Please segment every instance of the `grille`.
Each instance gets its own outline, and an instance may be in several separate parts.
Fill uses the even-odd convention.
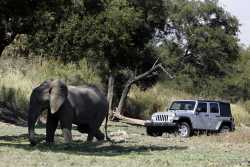
[[[168,116],[166,115],[157,115],[156,117],[156,121],[163,121],[163,122],[168,120]]]

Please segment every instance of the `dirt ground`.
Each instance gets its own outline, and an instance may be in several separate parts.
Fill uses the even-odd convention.
[[[64,144],[60,129],[57,130],[56,141],[54,145],[48,146],[44,143],[45,133],[45,128],[36,128],[37,138],[42,141],[37,145],[33,147],[30,146],[27,137],[27,127],[20,127],[4,123],[0,123],[0,166],[6,167],[19,166],[44,166],[48,167],[80,166],[90,166],[98,167],[102,166],[115,167],[121,167],[162,166],[203,166],[241,166],[250,167],[250,128],[244,127],[237,127],[235,132],[226,134],[200,135],[185,139],[181,138],[172,134],[165,134],[160,137],[153,137],[147,136],[144,127],[131,126],[127,124],[114,122],[109,122],[109,135],[116,142],[112,143],[106,141],[102,142],[95,141],[91,143],[86,142],[87,134],[81,134],[73,129],[73,138],[74,142],[71,144]]]

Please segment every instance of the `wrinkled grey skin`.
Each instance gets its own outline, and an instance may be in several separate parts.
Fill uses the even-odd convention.
[[[34,127],[39,115],[46,109],[48,109],[48,112],[46,128],[46,143],[54,143],[54,136],[59,120],[63,133],[65,142],[70,142],[72,138],[71,132],[72,124],[76,124],[80,132],[88,134],[87,141],[92,141],[93,137],[95,137],[99,140],[104,140],[104,135],[99,129],[106,116],[105,132],[106,130],[106,137],[108,140],[107,131],[108,103],[106,98],[99,89],[93,86],[80,87],[70,86],[66,86],[64,82],[60,80],[47,80],[33,90],[30,98],[30,102],[28,114],[28,128],[29,140],[32,145],[36,145]]]

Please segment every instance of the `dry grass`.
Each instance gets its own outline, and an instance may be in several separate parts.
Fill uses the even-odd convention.
[[[29,97],[33,88],[40,84],[43,81],[47,79],[56,78],[64,79],[67,82],[71,84],[82,84],[83,82],[88,83],[94,83],[100,86],[100,78],[96,75],[95,71],[88,67],[87,62],[84,60],[80,61],[78,66],[74,64],[70,64],[64,65],[58,61],[52,60],[32,59],[28,60],[23,58],[10,57],[6,58],[1,56],[0,60],[1,64],[0,71],[0,102],[4,102],[13,107],[22,110],[26,110]]]
[[[82,135],[76,131],[73,131],[73,136],[74,142],[69,145],[62,144],[62,138],[61,131],[57,130],[56,144],[52,146],[46,146],[43,142],[34,147],[29,146],[27,138],[27,127],[18,127],[4,124],[0,124],[0,166],[38,166],[59,166],[63,167],[70,166],[92,166],[97,167],[101,166],[118,167],[137,167],[142,166],[147,167],[164,166],[200,166],[204,167],[209,166],[215,167],[218,166],[249,166],[250,162],[250,130],[246,128],[237,128],[236,132],[228,134],[205,136],[207,135],[195,136],[190,138],[184,139],[171,135],[165,135],[161,137],[151,137],[146,135],[143,127],[130,126],[126,124],[109,122],[109,133],[117,134],[111,137],[121,137],[120,142],[111,144],[107,142],[103,142],[85,143],[86,135]],[[44,139],[45,129],[37,129],[37,133],[39,134],[39,138]]]
[[[245,105],[238,103],[236,104],[232,104],[231,107],[233,115],[235,119],[236,124],[239,125],[250,125],[250,114],[245,107],[242,107]]]

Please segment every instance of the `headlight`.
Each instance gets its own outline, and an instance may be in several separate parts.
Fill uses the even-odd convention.
[[[177,115],[175,113],[171,113],[170,115],[171,117],[175,117]]]
[[[173,120],[175,118],[176,114],[174,113],[172,113],[168,115],[168,120]]]
[[[151,120],[155,120],[156,118],[156,116],[154,115],[152,115]]]

